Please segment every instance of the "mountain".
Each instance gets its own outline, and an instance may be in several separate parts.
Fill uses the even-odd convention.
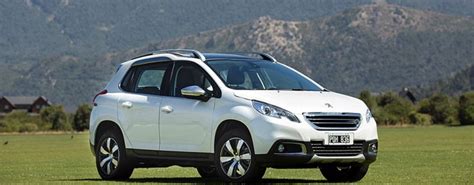
[[[472,0],[386,0],[388,3],[401,5],[403,6],[410,7],[422,10],[434,11],[447,14],[466,16],[474,16],[474,4]]]
[[[304,21],[323,16],[332,16],[346,9],[365,4],[370,4],[373,0],[292,0],[288,1],[260,0],[175,0],[171,1],[163,0],[83,0],[79,1],[65,0],[16,0],[12,1],[0,1],[0,59],[0,63],[26,61],[33,62],[56,55],[73,55],[79,57],[94,55],[102,55],[108,52],[116,52],[143,46],[145,44],[152,43],[231,25],[240,24],[265,16],[280,20]],[[473,16],[474,3],[470,0],[386,0],[390,3],[421,9],[435,11],[452,15]]]
[[[144,43],[158,42],[167,39],[183,36],[224,26],[246,22],[265,15],[288,20],[299,20],[331,15],[354,6],[370,2],[370,0],[334,0],[301,0],[296,3],[292,1],[281,1],[276,3],[272,0],[260,0],[256,1],[242,0],[202,0],[198,1],[190,0],[169,1],[163,0],[83,0],[79,1],[65,0],[15,0],[13,1],[0,1],[0,58],[0,62],[35,61],[39,58],[46,58],[56,55],[67,55],[84,56],[102,54],[107,52],[123,50],[138,47],[142,47]]]
[[[434,93],[440,93],[458,96],[468,91],[474,91],[474,64],[472,66],[459,72],[454,75],[447,78],[431,84],[427,84],[421,85],[415,88],[415,91],[418,96],[423,97],[429,96]]]
[[[473,62],[472,44],[474,40],[474,21],[472,17],[464,17],[414,9],[386,3],[379,3],[352,8],[331,16],[315,18],[302,21],[283,19],[268,16],[264,16],[254,20],[234,25],[228,25],[223,27],[158,42],[145,42],[145,46],[102,54],[80,55],[66,52],[52,55],[34,62],[25,61],[0,63],[0,82],[3,86],[0,93],[6,95],[44,95],[54,102],[65,104],[71,111],[79,103],[90,102],[92,97],[107,83],[118,64],[144,52],[166,48],[193,48],[204,51],[259,51],[271,53],[281,62],[300,70],[326,87],[335,91],[354,95],[365,89],[377,91],[397,90],[405,86],[413,86],[436,82],[464,69]]]
[[[337,91],[352,94],[356,94],[362,90],[383,91],[421,84],[434,82],[460,70],[473,63],[474,54],[472,44],[474,40],[474,19],[467,17],[450,16],[434,12],[417,10],[389,4],[380,4],[376,5],[367,5],[348,10],[338,15],[309,21],[290,21],[276,20],[269,17],[263,17],[255,21],[239,25],[174,39],[148,46],[145,50],[156,50],[162,48],[195,48],[206,51],[261,51],[270,53],[276,56],[280,61],[298,69],[328,88]]]

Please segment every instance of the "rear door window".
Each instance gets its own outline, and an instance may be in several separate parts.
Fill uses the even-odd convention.
[[[122,89],[123,89],[129,92],[143,94],[160,95],[164,95],[164,89],[167,85],[166,84],[169,74],[171,70],[171,62],[162,62],[156,63],[143,65],[132,67],[131,71],[127,75],[122,83]]]

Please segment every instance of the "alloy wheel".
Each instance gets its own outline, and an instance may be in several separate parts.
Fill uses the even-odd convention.
[[[109,138],[105,139],[100,146],[99,150],[99,154],[100,168],[104,174],[111,175],[117,168],[119,160],[119,148],[118,144],[114,139],[109,137]]]
[[[221,147],[220,154],[220,161],[221,167],[228,177],[235,179],[244,176],[248,170],[251,164],[251,157],[250,148],[248,144],[244,140],[240,138],[235,137],[226,141],[224,145]]]

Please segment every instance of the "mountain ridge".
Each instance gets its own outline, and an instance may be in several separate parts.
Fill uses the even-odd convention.
[[[2,94],[45,95],[54,102],[66,104],[72,110],[77,104],[90,101],[91,97],[104,87],[118,64],[143,53],[166,48],[191,48],[209,52],[236,51],[260,51],[272,54],[281,62],[296,68],[331,90],[356,95],[362,90],[380,91],[397,90],[404,86],[415,86],[421,84],[432,83],[447,77],[472,63],[473,54],[470,49],[474,40],[474,20],[470,17],[453,16],[418,10],[389,4],[390,5],[372,5],[353,8],[332,16],[305,21],[296,21],[280,20],[265,16],[241,24],[233,25],[154,43],[150,43],[145,46],[126,50],[122,52],[108,52],[104,54],[81,57],[66,54],[41,60],[38,65],[32,66],[24,62],[24,67],[15,72],[4,82],[14,88],[3,90]],[[12,73],[12,71],[3,71],[0,67],[0,73]],[[372,28],[387,26],[378,30]],[[21,76],[15,79],[15,75]]]
[[[328,15],[354,5],[370,2],[370,0],[344,0],[339,3],[328,0],[317,1],[303,0],[296,3],[282,2],[269,7],[271,0],[250,1],[242,0],[227,1],[203,0],[198,2],[190,0],[172,1],[161,1],[147,0],[139,1],[127,0],[77,1],[55,0],[23,0],[0,2],[0,34],[4,37],[0,37],[0,62],[4,62],[3,56],[19,60],[26,58],[47,58],[51,56],[64,54],[69,55],[86,56],[90,54],[100,54],[115,51],[119,51],[142,46],[142,42],[156,42],[202,31],[252,20],[256,16],[268,14],[292,19],[302,19],[314,16],[321,16]],[[264,11],[249,11],[254,6]],[[283,16],[282,12],[284,9],[287,13]],[[299,9],[291,9],[287,7],[293,7]],[[205,21],[204,25],[199,21]],[[328,8],[319,8],[319,6]]]
[[[236,50],[241,51],[261,51],[276,55],[280,59],[290,64],[295,63],[295,60],[318,61],[325,63],[325,67],[331,68],[331,61],[320,61],[326,58],[337,61],[341,59],[341,56],[345,56],[347,61],[345,63],[350,65],[351,58],[346,54],[352,50],[358,50],[361,46],[371,49],[367,42],[378,42],[382,48],[387,47],[391,50],[403,49],[405,47],[414,47],[410,44],[404,44],[414,38],[406,38],[412,36],[423,42],[427,42],[425,32],[431,33],[433,38],[437,34],[445,36],[451,42],[451,34],[461,32],[467,36],[470,41],[464,41],[464,46],[469,46],[472,36],[473,21],[469,18],[454,16],[449,16],[432,12],[415,10],[394,5],[370,5],[348,10],[335,16],[302,22],[274,20],[268,17],[263,17],[254,21],[236,26],[165,41],[154,45],[149,45],[147,50],[157,50],[161,48],[196,48],[201,50],[216,51]],[[354,18],[357,14],[361,14],[375,9],[379,9],[378,13],[382,13],[382,19],[374,21],[376,27],[384,27],[378,23],[386,24],[386,19],[392,18],[393,12],[410,12],[412,16],[408,17],[408,21],[417,16],[419,20],[408,26],[401,25],[398,29],[397,33],[380,30],[367,29],[367,25],[360,25],[354,26]],[[301,66],[294,66],[310,75],[313,71],[308,63],[303,62]],[[272,30],[275,26],[286,28],[284,33],[270,31],[270,35],[266,34],[268,30]],[[428,55],[424,57],[429,57],[422,62],[429,66],[431,60]],[[459,59],[463,64],[458,66],[462,69],[469,61]],[[313,50],[319,51],[320,55],[310,56]],[[395,19],[390,28],[400,25]],[[328,52],[326,47],[330,47],[335,52]],[[305,48],[306,53],[301,53],[301,48]],[[431,17],[434,21],[423,21]],[[287,39],[280,39],[282,35],[286,35]],[[441,20],[444,24],[434,24]],[[365,61],[371,58],[363,56]],[[463,41],[458,37],[455,41]],[[419,51],[423,48],[416,46]],[[297,29],[303,32],[298,34]],[[450,45],[451,49],[457,46]],[[357,53],[363,53],[368,51],[361,51]],[[385,29],[391,31],[397,29]],[[259,44],[259,40],[265,41]],[[441,48],[434,48],[441,51]],[[429,53],[434,54],[434,50]],[[452,66],[450,70],[455,70]],[[264,47],[269,45],[273,47]]]
[[[75,55],[81,57],[125,50],[143,46],[143,43],[156,42],[223,27],[223,26],[244,23],[262,16],[268,15],[277,19],[301,21],[313,19],[317,17],[331,16],[348,8],[361,5],[373,3],[373,0],[314,0],[283,1],[276,3],[271,0],[250,1],[246,0],[219,1],[211,0],[202,0],[198,2],[192,0],[164,1],[144,0],[140,1],[128,0],[104,0],[100,1],[86,0],[81,1],[59,0],[21,0],[0,2],[0,34],[4,37],[0,37],[0,62],[35,61],[55,55]],[[408,1],[392,0],[387,0],[388,3],[403,5],[415,8],[440,12],[454,15],[473,16],[474,3],[469,0],[412,0]]]

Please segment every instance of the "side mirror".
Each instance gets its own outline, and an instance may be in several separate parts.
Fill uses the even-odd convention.
[[[181,89],[181,93],[184,97],[192,99],[196,99],[204,101],[208,101],[210,99],[211,95],[209,92],[196,85],[191,85],[193,86],[188,86]]]

